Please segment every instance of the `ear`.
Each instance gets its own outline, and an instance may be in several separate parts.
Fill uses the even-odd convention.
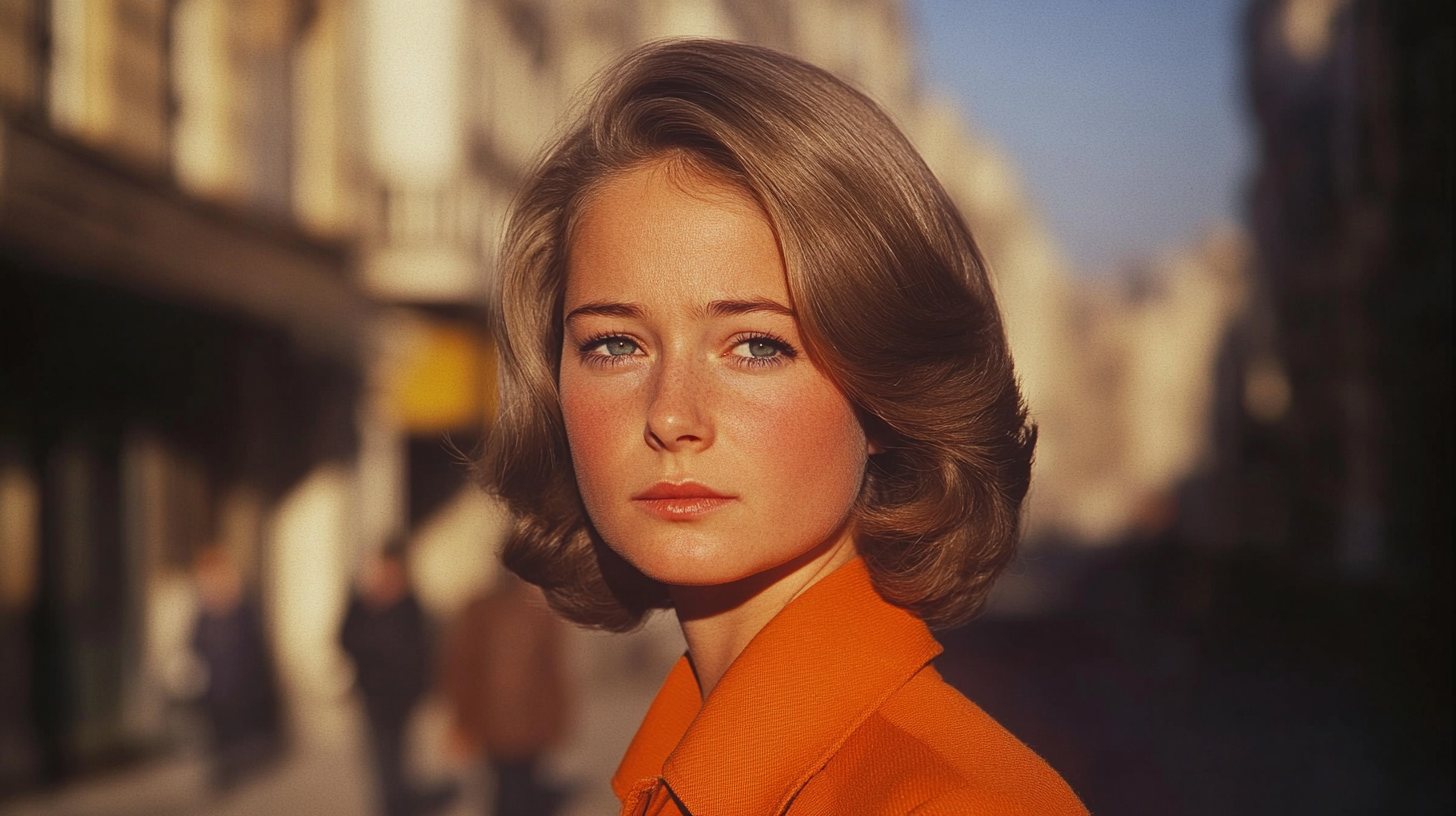
[[[867,455],[872,456],[885,452],[887,447],[882,440],[886,437],[887,427],[879,418],[861,409],[856,408],[856,413],[866,437]]]

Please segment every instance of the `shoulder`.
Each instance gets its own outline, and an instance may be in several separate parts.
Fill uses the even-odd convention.
[[[1070,788],[1046,762],[943,680],[928,666],[892,695],[845,741],[811,786],[840,801],[875,802],[877,812],[937,816],[941,814],[1036,814],[1040,816],[1079,816],[1087,812]],[[807,786],[804,792],[815,798]]]
[[[944,791],[918,804],[906,812],[906,816],[966,816],[970,814],[989,816],[1088,816],[1088,811],[1074,797],[1070,803],[1059,806],[1048,801],[1023,795],[1007,795],[988,797],[984,793],[964,788]]]
[[[354,631],[361,624],[362,618],[365,613],[361,602],[357,597],[351,596],[346,606],[343,624],[343,628],[346,633]]]
[[[932,752],[954,775],[957,784],[949,785],[942,798],[947,805],[971,799],[982,803],[982,808],[992,803],[1004,804],[1006,813],[1083,814],[1087,812],[1065,781],[1043,759],[972,702],[943,681],[933,667],[928,666],[882,705],[879,715]],[[966,812],[957,807],[944,812]],[[942,812],[927,809],[925,814]],[[1001,808],[984,812],[1004,812]],[[930,800],[927,807],[940,800]]]

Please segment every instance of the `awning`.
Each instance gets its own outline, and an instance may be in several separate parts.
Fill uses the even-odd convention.
[[[0,249],[22,256],[49,270],[129,288],[155,297],[234,314],[283,327],[310,350],[351,361],[358,360],[358,339],[367,302],[351,279],[346,248],[312,239],[284,224],[275,224],[187,196],[167,181],[129,172],[103,155],[59,137],[0,117]]]

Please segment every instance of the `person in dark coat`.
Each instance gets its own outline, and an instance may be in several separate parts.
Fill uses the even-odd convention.
[[[198,553],[193,568],[201,606],[192,637],[192,648],[207,668],[207,685],[201,701],[209,725],[212,760],[211,783],[218,792],[232,788],[279,756],[281,748],[281,712],[275,671],[256,604],[244,594],[240,572],[230,554],[221,546],[209,546]]]
[[[357,689],[364,705],[383,812],[387,816],[421,816],[442,810],[457,793],[453,788],[418,789],[408,781],[404,769],[404,744],[410,716],[429,688],[433,658],[428,621],[410,585],[402,547],[394,543],[367,563],[358,592],[351,598],[341,632],[341,645],[354,663]]]

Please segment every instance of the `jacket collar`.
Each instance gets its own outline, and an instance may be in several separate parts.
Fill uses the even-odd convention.
[[[923,623],[911,614],[884,601],[873,588],[862,560],[855,558],[789,604],[759,632],[730,667],[708,699],[700,704],[700,688],[685,656],[675,664],[613,778],[613,788],[622,799],[640,780],[661,777],[687,810],[696,814],[752,813],[781,814],[806,782],[821,769],[847,737],[888,698],[942,650]]]

